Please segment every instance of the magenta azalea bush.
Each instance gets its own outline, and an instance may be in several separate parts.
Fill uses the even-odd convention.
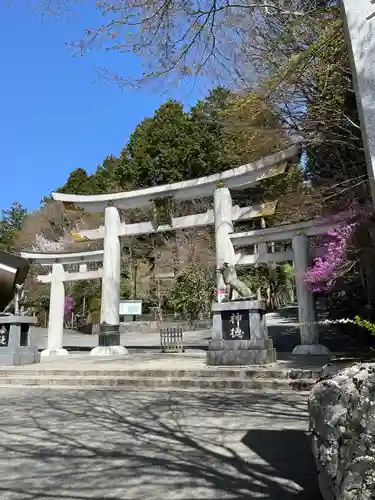
[[[336,278],[346,259],[346,255],[349,243],[359,223],[358,219],[350,222],[344,222],[335,229],[331,231],[327,234],[327,239],[323,245],[324,249],[324,256],[314,259],[313,265],[305,274],[304,279],[309,289],[313,292],[320,292],[328,290],[332,285]]]
[[[64,308],[64,312],[65,316],[70,316],[73,310],[74,306],[74,301],[72,297],[70,296],[66,296],[65,299]]]

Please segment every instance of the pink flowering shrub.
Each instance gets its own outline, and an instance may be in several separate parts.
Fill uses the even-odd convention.
[[[330,289],[345,261],[349,243],[359,225],[359,221],[350,221],[342,224],[327,234],[327,238],[324,244],[324,256],[314,259],[313,265],[305,274],[304,279],[309,289],[313,292],[321,292]]]
[[[74,301],[72,297],[68,295],[68,296],[65,297],[64,309],[64,313],[66,317],[70,316],[73,310],[74,306]]]

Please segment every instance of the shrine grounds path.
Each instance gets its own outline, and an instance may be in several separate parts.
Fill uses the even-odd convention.
[[[0,388],[0,499],[5,500],[168,500],[219,499],[320,500],[307,430],[307,393],[270,391],[249,392],[185,391],[112,391],[108,390],[15,388]]]
[[[267,314],[267,326],[269,335],[273,340],[274,345],[278,353],[291,353],[294,347],[300,343],[300,336],[297,307],[293,306],[283,308],[277,313]],[[368,338],[350,337],[339,332],[331,326],[319,324],[320,342],[325,345],[334,353],[347,353],[353,351],[368,350]],[[160,351],[160,333],[133,333],[128,331],[121,334],[121,344],[133,351],[152,350]],[[82,334],[71,330],[64,330],[63,346],[71,351],[78,350],[88,351],[98,345],[98,336]],[[211,330],[200,330],[196,331],[184,331],[184,344],[187,348],[200,349],[206,350],[211,337]],[[32,328],[30,336],[32,344],[42,349],[47,348],[47,328]],[[325,319],[327,315],[326,310],[318,310],[318,316],[320,320]],[[131,325],[126,327],[131,329]]]

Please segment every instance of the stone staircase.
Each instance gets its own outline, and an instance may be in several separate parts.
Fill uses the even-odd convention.
[[[71,388],[129,390],[151,390],[155,389],[174,390],[289,390],[309,391],[321,374],[321,369],[284,369],[277,366],[265,368],[255,367],[243,367],[212,369],[207,368],[182,370],[178,369],[113,369],[109,368],[91,369],[71,369],[67,367],[63,369],[40,365],[39,367],[25,368],[21,370],[16,368],[0,369],[0,387],[16,387]]]

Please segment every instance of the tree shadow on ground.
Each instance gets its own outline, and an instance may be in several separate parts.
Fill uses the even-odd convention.
[[[226,393],[90,391],[36,390],[14,392],[2,398],[0,407],[1,459],[0,490],[2,497],[8,500],[31,499],[39,500],[56,499],[63,500],[186,499],[224,499],[245,500],[259,498],[278,500],[319,500],[316,475],[306,434],[306,397],[300,394],[279,396],[274,394]]]
[[[299,485],[303,488],[300,494],[294,498],[303,499],[319,499],[320,495],[314,461],[312,454],[305,455],[306,451],[311,447],[310,437],[306,433],[299,430],[287,429],[283,430],[251,430],[247,432],[242,441],[248,448],[253,450],[275,469],[284,480],[289,480]],[[293,498],[288,493],[284,492],[276,498],[285,499]],[[304,455],[305,460],[301,460]]]

